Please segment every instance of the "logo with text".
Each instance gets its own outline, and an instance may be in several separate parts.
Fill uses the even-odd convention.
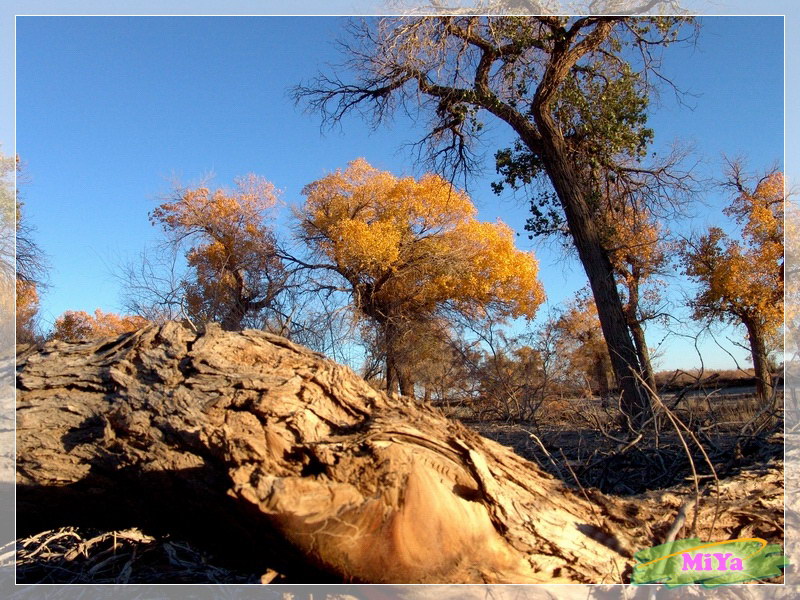
[[[779,545],[771,544],[760,538],[744,538],[715,542],[701,542],[698,537],[671,542],[640,551],[634,555],[638,563],[634,567],[631,582],[637,585],[656,583],[664,583],[668,588],[697,583],[710,587],[740,583],[757,579],[766,579],[781,576],[783,568],[789,564]]]

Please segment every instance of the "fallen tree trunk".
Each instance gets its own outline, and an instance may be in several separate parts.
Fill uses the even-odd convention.
[[[29,347],[18,354],[17,451],[17,536],[64,525],[119,529],[134,526],[181,536],[242,568],[276,568],[300,581],[556,583],[560,582],[607,583],[625,581],[635,550],[657,543],[653,532],[668,527],[671,511],[659,510],[655,501],[614,499],[592,490],[577,492],[507,449],[444,417],[436,410],[378,392],[347,369],[278,336],[256,331],[226,332],[214,326],[200,336],[172,322],[108,340],[79,344],[52,342],[40,349]]]

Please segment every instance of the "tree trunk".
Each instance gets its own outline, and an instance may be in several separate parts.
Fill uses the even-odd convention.
[[[579,177],[567,158],[566,151],[557,144],[550,144],[544,156],[547,171],[564,209],[569,229],[582,264],[589,280],[616,380],[622,391],[622,409],[636,422],[647,414],[649,407],[648,397],[642,391],[635,375],[641,373],[636,351],[630,335],[621,300],[617,288],[613,267],[607,252],[603,246],[585,197],[586,193]]]
[[[223,329],[227,331],[237,331],[242,329],[242,323],[247,312],[247,307],[244,301],[238,300],[227,309],[223,318],[220,324]]]
[[[629,321],[629,327],[633,338],[642,372],[642,378],[653,393],[657,393],[657,386],[643,327],[638,320],[633,319]]]
[[[18,353],[17,458],[17,532],[20,536],[64,525],[117,529],[137,526],[147,531],[176,535],[242,568],[275,568],[302,582],[322,581],[460,583],[623,582],[628,576],[633,550],[652,545],[664,534],[680,501],[675,494],[654,499],[618,500],[588,489],[580,494],[507,449],[446,418],[436,410],[376,391],[349,370],[281,337],[259,331],[227,332],[212,324],[200,335],[175,323],[146,328],[114,339],[85,343],[50,342],[39,350],[31,346]]]
[[[607,20],[598,24],[596,28],[582,43],[584,47],[579,51],[561,41],[556,41],[533,100],[531,110],[538,132],[529,131],[529,122],[512,125],[530,150],[541,159],[565,213],[566,220],[580,260],[589,280],[617,384],[622,392],[621,407],[635,423],[643,419],[649,411],[649,397],[643,393],[636,378],[641,372],[635,348],[630,336],[609,253],[604,246],[589,202],[592,194],[600,194],[592,189],[579,167],[580,156],[570,149],[561,128],[553,117],[553,106],[559,89],[580,57],[592,47],[597,47],[609,36],[615,24]]]
[[[416,384],[412,373],[412,369],[405,365],[398,369],[398,378],[400,393],[402,395],[411,398],[415,398],[415,390]]]
[[[398,383],[397,370],[392,356],[387,351],[386,360],[386,370],[385,368],[386,376],[386,392],[390,394],[394,394],[398,393]]]
[[[609,389],[607,371],[607,363],[603,354],[598,354],[594,360],[595,379],[597,380],[598,390],[598,394],[602,397],[606,397],[609,393]]]
[[[631,333],[638,357],[642,378],[651,392],[651,395],[657,393],[656,381],[646,341],[644,329],[638,315],[639,303],[639,281],[641,277],[641,272],[637,267],[633,266],[627,286],[628,292],[628,301],[625,311],[626,320]]]
[[[211,324],[201,336],[171,322],[110,340],[80,344],[51,342],[40,352],[29,350],[18,357],[18,467],[17,526],[19,535],[63,524],[118,527],[135,525],[173,532],[224,556],[262,566],[276,559],[290,572],[301,564],[338,579],[374,582],[618,582],[630,559],[631,534],[624,530],[629,518],[611,513],[612,502],[596,494],[596,505],[506,449],[443,417],[435,410],[377,392],[348,370],[278,336],[252,330],[233,334]]]
[[[757,395],[764,405],[771,399],[773,391],[773,384],[771,371],[768,358],[768,354],[762,329],[757,322],[751,319],[742,319],[747,331],[756,380],[756,389]]]
[[[403,329],[395,323],[393,319],[388,319],[383,322],[385,352],[386,356],[387,392],[392,393],[397,393],[399,388],[399,394],[412,398],[415,396],[415,387],[416,383],[411,364],[410,350],[403,338]]]

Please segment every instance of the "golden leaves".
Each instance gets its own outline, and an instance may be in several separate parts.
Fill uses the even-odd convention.
[[[191,316],[201,322],[220,320],[237,329],[248,310],[260,310],[270,297],[271,277],[283,268],[275,253],[275,238],[268,222],[277,203],[277,192],[273,184],[262,177],[251,174],[235,179],[235,190],[218,189],[212,192],[207,186],[181,189],[174,200],[162,204],[150,214],[152,224],[160,224],[169,234],[175,244],[187,244],[186,258],[193,276],[184,284],[186,302]]]
[[[634,278],[641,282],[659,272],[666,262],[666,252],[668,245],[665,241],[665,233],[659,223],[647,209],[621,203],[608,209],[604,215],[603,226],[606,246],[610,249],[609,255],[615,270],[627,284]]]
[[[16,278],[16,334],[18,342],[26,342],[33,341],[36,336],[34,329],[36,316],[39,309],[39,298],[36,283],[18,278]]]
[[[350,163],[345,171],[338,171],[308,185],[302,190],[307,199],[302,211],[302,237],[316,253],[330,260],[352,285],[371,289],[369,302],[382,307],[394,306],[394,311],[430,313],[443,302],[449,301],[466,314],[492,303],[507,315],[532,317],[545,296],[537,278],[538,264],[533,255],[515,249],[513,231],[501,222],[485,224],[474,219],[477,211],[468,196],[437,175],[429,174],[417,180],[411,177],[399,178],[376,169],[362,158]]]
[[[742,228],[742,241],[734,240],[719,228],[714,227],[685,249],[685,272],[702,284],[695,301],[696,317],[731,317],[755,324],[767,336],[775,334],[783,321],[783,259],[784,253],[783,230],[785,202],[783,173],[774,172],[761,179],[753,190],[748,190],[737,180],[738,194],[725,212],[734,218]]]
[[[148,320],[138,316],[121,316],[114,313],[105,313],[99,308],[95,310],[94,317],[83,311],[66,311],[56,320],[52,338],[68,341],[85,341],[107,337],[117,336],[127,332],[136,330],[148,324]]]
[[[590,294],[586,289],[580,291],[552,324],[555,341],[556,351],[562,362],[567,365],[571,377],[576,378],[580,373],[588,381],[593,381],[601,391],[607,386],[608,374],[611,369],[610,359],[603,335],[596,306]]]

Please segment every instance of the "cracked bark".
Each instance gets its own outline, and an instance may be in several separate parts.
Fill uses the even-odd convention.
[[[107,340],[77,344],[50,342],[42,348],[26,347],[18,353],[17,449],[17,536],[63,524],[120,528],[132,526],[180,535],[242,568],[274,568],[304,581],[419,582],[618,582],[624,579],[632,548],[648,546],[640,525],[655,513],[642,503],[602,496],[597,491],[581,495],[507,449],[450,420],[437,411],[372,389],[351,371],[281,337],[257,331],[228,332],[212,325],[200,336],[173,322]]]

